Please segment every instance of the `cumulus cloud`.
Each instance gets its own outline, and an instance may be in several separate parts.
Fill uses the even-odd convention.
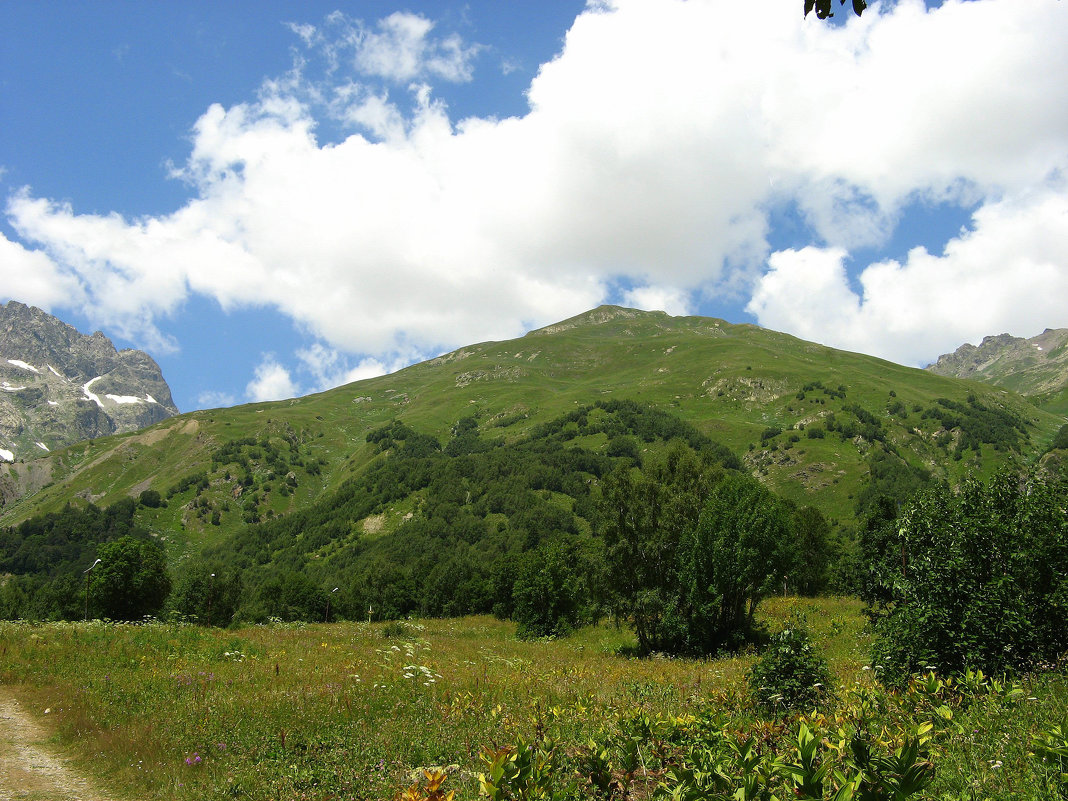
[[[198,408],[202,409],[211,408],[219,408],[232,406],[237,403],[237,398],[230,393],[219,391],[210,390],[198,393],[197,400]]]
[[[192,153],[180,172],[194,197],[172,214],[138,219],[86,214],[23,190],[8,200],[7,217],[21,239],[48,258],[60,280],[83,288],[85,303],[126,337],[159,348],[173,347],[156,325],[193,292],[216,299],[225,309],[252,304],[276,308],[331,349],[370,359],[368,369],[474,341],[504,338],[610,300],[613,286],[634,286],[626,301],[687,310],[697,298],[756,285],[752,308],[763,322],[799,333],[818,324],[786,310],[787,291],[834,294],[857,310],[835,320],[853,332],[853,347],[889,348],[861,325],[879,311],[881,326],[901,325],[902,305],[851,298],[843,273],[847,250],[886,239],[905,204],[921,199],[979,204],[998,220],[977,215],[975,232],[958,246],[1015,230],[1008,223],[1013,202],[1032,208],[1068,167],[1068,16],[1054,0],[948,0],[932,11],[919,0],[881,3],[841,27],[798,19],[796,0],[774,0],[758,15],[747,5],[708,0],[620,0],[592,4],[575,21],[558,56],[542,67],[528,89],[529,112],[518,118],[452,120],[432,83],[471,79],[478,47],[436,33],[431,19],[397,13],[371,27],[334,14],[320,27],[292,27],[306,50],[290,75],[266,83],[256,100],[206,109],[194,128]],[[873,265],[864,274],[873,298],[925,294],[919,284],[962,264],[948,246],[945,256],[911,255],[906,265]],[[769,210],[797,206],[811,227],[812,247],[768,255]],[[983,291],[997,267],[956,274],[957,293],[978,299],[967,315],[978,322],[998,319],[998,301]],[[249,384],[249,396],[292,392],[292,377],[272,369]],[[1061,288],[1030,274],[1014,298],[1029,309]],[[316,139],[318,115],[326,113],[355,127],[348,137],[325,145]],[[1034,240],[1016,237],[1013,264],[1045,264]],[[315,52],[327,59],[329,85],[310,80],[302,59]],[[932,314],[960,314],[960,307],[923,301],[916,307]],[[1068,217],[1048,221],[1050,238],[1068,239]],[[318,385],[346,374],[320,358]]]
[[[375,358],[363,358],[354,366],[350,366],[348,358],[336,350],[316,342],[312,346],[298,350],[296,354],[303,370],[311,376],[314,389],[321,391],[356,381],[385,374],[391,371],[391,367]],[[393,365],[392,370],[404,366],[407,361]]]
[[[623,303],[628,306],[648,310],[659,310],[674,316],[684,316],[690,314],[691,310],[689,294],[674,287],[654,286],[643,286],[630,289],[624,293]]]
[[[456,33],[439,37],[431,35],[436,23],[423,15],[402,11],[394,12],[371,26],[340,11],[335,11],[327,17],[322,27],[304,23],[288,23],[289,27],[310,51],[325,58],[331,71],[350,69],[365,76],[383,78],[390,82],[403,85],[416,80],[441,79],[452,82],[466,82],[472,79],[474,59],[483,48],[475,43],[467,43]]]
[[[363,72],[397,81],[409,81],[426,74],[438,76],[451,81],[467,81],[471,79],[471,60],[478,51],[478,46],[465,46],[460,37],[454,34],[436,41],[428,39],[434,23],[421,15],[404,12],[396,12],[378,22],[377,31],[364,31],[355,49],[356,64]]]
[[[903,363],[921,365],[965,342],[978,343],[985,334],[1009,332],[1032,337],[1048,326],[1068,326],[1068,236],[1068,188],[1062,183],[1058,187],[985,205],[975,213],[970,229],[949,242],[939,257],[921,247],[911,250],[904,264],[891,260],[870,265],[859,275],[859,294],[849,284],[845,267],[846,252],[839,248],[808,248],[777,252],[769,258],[770,271],[759,281],[749,307],[763,325],[839,348],[870,353]]]
[[[63,271],[43,252],[26,248],[18,242],[13,242],[0,233],[0,298],[11,298],[47,310],[58,304],[70,305],[77,302],[81,295],[81,287],[76,277]]]
[[[260,364],[255,370],[255,378],[246,385],[246,395],[250,401],[259,402],[280,400],[295,397],[300,394],[298,387],[294,382],[288,369],[278,362],[274,354],[265,354]]]

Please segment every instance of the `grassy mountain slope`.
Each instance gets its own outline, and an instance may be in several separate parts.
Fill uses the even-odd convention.
[[[782,496],[819,507],[829,518],[847,523],[872,472],[927,473],[954,481],[966,475],[990,473],[1008,458],[1028,459],[1043,448],[1063,422],[1008,390],[959,380],[809,343],[772,331],[710,319],[603,307],[512,341],[476,344],[394,373],[298,399],[185,414],[139,432],[81,443],[31,463],[4,466],[0,476],[9,496],[22,495],[4,508],[0,523],[8,525],[72,501],[105,504],[154,488],[167,500],[163,507],[140,509],[141,522],[180,551],[214,542],[249,523],[304,508],[368,466],[378,450],[364,440],[368,432],[396,418],[444,443],[459,418],[474,416],[485,435],[515,440],[543,422],[600,399],[631,399],[671,412],[738,453],[749,470]],[[364,521],[365,531],[375,531],[389,521]]]

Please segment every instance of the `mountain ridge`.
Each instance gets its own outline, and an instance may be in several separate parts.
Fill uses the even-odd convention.
[[[1032,338],[1015,337],[1007,333],[985,336],[978,346],[966,342],[951,353],[943,355],[925,369],[940,375],[978,381],[1005,387],[1033,399],[1037,405],[1062,414],[1068,411],[1068,329],[1047,329]]]
[[[368,468],[379,452],[366,436],[395,420],[445,446],[461,418],[471,418],[485,437],[517,441],[543,423],[602,399],[627,399],[672,413],[739,455],[746,470],[782,496],[801,505],[817,505],[829,519],[848,523],[869,486],[927,475],[955,483],[971,475],[988,475],[1009,460],[1037,459],[1062,422],[1011,391],[939,375],[860,354],[840,351],[755,326],[610,307],[601,307],[511,340],[470,345],[399,371],[300,398],[184,414],[135,433],[101,438],[66,448],[25,465],[0,466],[9,488],[0,523],[10,524],[79,499],[103,505],[153,489],[174,498],[165,508],[142,510],[147,528],[180,549],[214,541],[251,522],[304,509]],[[418,511],[415,499],[384,513],[385,533],[404,515]],[[600,436],[584,444],[594,448],[608,447]]]

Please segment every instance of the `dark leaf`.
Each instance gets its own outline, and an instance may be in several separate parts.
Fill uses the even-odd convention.
[[[867,7],[867,3],[863,0],[853,0],[853,8],[856,15],[860,16]]]
[[[805,0],[804,7],[804,12],[805,18],[812,11],[815,5],[815,0]]]

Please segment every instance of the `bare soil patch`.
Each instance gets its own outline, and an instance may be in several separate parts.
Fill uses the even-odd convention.
[[[49,742],[50,732],[36,721],[24,705],[7,688],[0,686],[0,801],[112,801],[83,776],[77,773]]]

